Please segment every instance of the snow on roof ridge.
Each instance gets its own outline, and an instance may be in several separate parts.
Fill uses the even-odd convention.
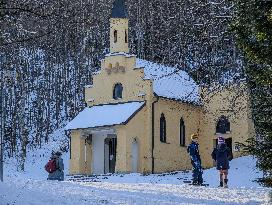
[[[158,96],[182,101],[185,102],[189,102],[197,104],[201,103],[200,102],[199,87],[197,84],[190,76],[186,71],[180,70],[175,67],[172,67],[137,58],[136,64],[136,68],[144,68],[145,77],[143,78],[153,80],[153,87],[154,91]]]

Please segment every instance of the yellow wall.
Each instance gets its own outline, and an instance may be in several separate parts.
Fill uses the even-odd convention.
[[[203,165],[206,167],[213,167],[213,162],[211,158],[211,153],[215,145],[214,141],[219,135],[225,138],[232,138],[232,146],[234,157],[239,157],[243,153],[235,151],[235,142],[244,142],[250,137],[254,134],[254,129],[250,114],[249,105],[249,99],[248,92],[247,88],[245,84],[239,85],[233,85],[226,87],[218,86],[208,89],[202,89],[203,99],[204,105],[202,113],[201,126],[201,131],[200,131],[202,138],[200,138],[200,149],[203,160]],[[218,120],[222,115],[226,116],[229,120],[231,129],[230,133],[224,134],[216,134],[216,125]]]
[[[146,114],[147,114],[147,107],[145,107],[125,126],[119,126],[117,129],[117,159],[116,172],[131,172],[132,168],[132,142],[136,139],[138,143],[138,150],[139,148],[138,155],[138,172],[151,172],[151,153],[150,144],[148,141],[149,137],[147,132],[148,126]]]
[[[154,172],[162,172],[187,169],[191,167],[190,160],[187,153],[187,145],[191,142],[190,135],[197,132],[199,128],[200,110],[202,108],[178,102],[165,99],[160,99],[155,105],[155,140],[154,151],[155,163]],[[166,143],[160,142],[160,118],[162,113],[164,114],[166,121]],[[185,142],[186,147],[180,146],[180,119],[183,118],[185,125],[185,133],[186,137]]]
[[[81,135],[83,135],[83,131],[81,130],[72,130],[71,135],[71,157],[69,165],[69,173],[73,175],[74,174],[90,174],[91,172],[92,152],[91,146],[87,144],[86,145],[86,159],[85,156],[85,137]]]

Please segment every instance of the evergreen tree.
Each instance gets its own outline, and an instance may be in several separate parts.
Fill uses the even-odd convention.
[[[272,187],[272,56],[272,0],[239,0],[235,1],[236,5],[236,12],[237,10],[235,21],[232,26],[232,28],[236,35],[236,42],[245,54],[247,63],[246,69],[251,95],[252,113],[256,131],[256,137],[248,140],[247,143],[242,145],[245,152],[255,155],[258,158],[257,167],[264,171],[264,178],[260,181]]]

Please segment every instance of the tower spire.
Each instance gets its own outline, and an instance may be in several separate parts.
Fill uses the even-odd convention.
[[[126,11],[125,1],[123,0],[114,0],[113,6],[111,14],[111,18],[128,18],[127,9]]]

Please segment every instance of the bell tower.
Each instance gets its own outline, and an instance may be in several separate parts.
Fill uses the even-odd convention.
[[[128,38],[128,16],[124,0],[115,0],[113,6],[111,14],[110,23],[110,51],[111,53],[115,53],[120,52],[129,53]]]

